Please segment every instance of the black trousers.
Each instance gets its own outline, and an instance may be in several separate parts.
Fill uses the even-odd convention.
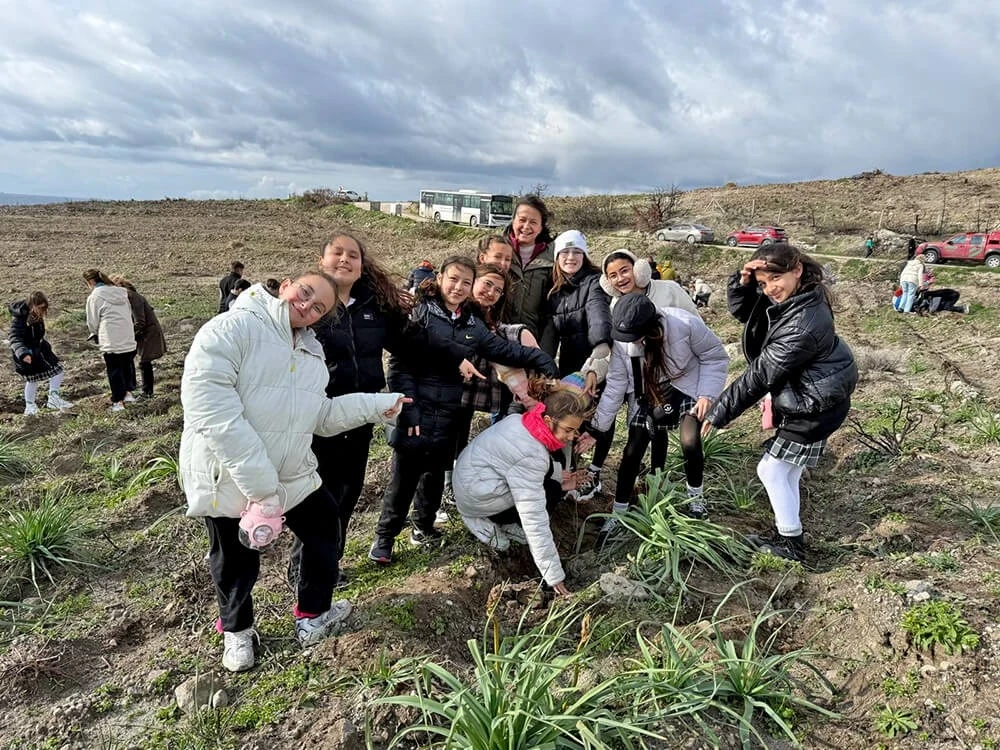
[[[651,472],[662,470],[665,464],[668,445],[668,433],[657,429],[652,436],[644,426],[629,426],[627,444],[624,449],[618,472],[615,500],[620,503],[630,503],[642,458],[651,443]],[[686,481],[693,487],[699,487],[703,484],[704,460],[700,435],[700,422],[690,415],[683,415],[680,421],[679,427],[681,447],[684,458]]]
[[[154,374],[152,361],[140,361],[140,367],[142,378],[142,392],[148,396],[152,396],[154,391]]]
[[[338,559],[339,524],[336,503],[329,491],[321,487],[285,514],[285,522],[302,543],[297,583],[297,600],[299,611],[313,615],[321,614],[331,607],[333,590],[339,576]],[[252,589],[259,576],[260,553],[243,546],[238,537],[239,519],[224,517],[205,517],[210,541],[209,562],[224,631],[235,632],[251,627],[254,622]]]
[[[394,449],[391,468],[391,477],[383,497],[383,507],[375,533],[379,539],[393,540],[404,527],[411,502],[413,507],[412,519],[414,527],[427,531],[432,530],[436,514],[440,507],[443,491],[445,471],[451,469],[455,453],[454,440],[436,443],[422,448]]]
[[[127,391],[131,390],[130,380],[134,380],[134,361],[135,351],[122,353],[104,353],[103,355],[106,366],[108,380],[111,391],[111,399],[114,404],[123,401]]]

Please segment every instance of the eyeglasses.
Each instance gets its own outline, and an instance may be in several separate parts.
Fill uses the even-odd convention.
[[[487,280],[482,280],[479,285],[479,293],[482,294],[484,293],[493,296],[498,296],[502,295],[504,291],[504,287]]]
[[[319,302],[311,303],[316,295],[315,290],[307,284],[297,281],[293,284],[297,290],[297,297],[304,302],[310,303],[308,310],[313,313],[321,317],[327,313],[326,306]]]

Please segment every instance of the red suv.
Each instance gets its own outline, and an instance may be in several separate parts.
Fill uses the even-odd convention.
[[[987,233],[968,233],[957,235],[944,241],[924,242],[917,246],[917,252],[922,252],[926,261],[930,263],[942,263],[949,260],[985,263],[989,268],[1000,268],[1000,232],[991,232]]]
[[[756,247],[761,247],[781,241],[787,241],[787,234],[784,229],[772,226],[750,226],[731,232],[727,237],[727,245],[734,247],[738,245],[746,245]]]

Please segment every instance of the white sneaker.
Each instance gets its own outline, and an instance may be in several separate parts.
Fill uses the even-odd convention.
[[[27,402],[24,413],[25,416],[30,416],[37,415],[39,411],[37,405],[32,402]]]
[[[447,510],[442,506],[437,512],[435,516],[434,525],[436,527],[443,526],[447,526],[450,520],[450,516]]]
[[[510,542],[516,543],[522,545],[527,545],[528,541],[522,526],[516,523],[512,523],[510,524],[502,524],[499,528],[508,538]]]
[[[127,392],[125,395],[124,399],[123,399],[125,403],[131,403],[137,401],[136,397],[134,396],[132,392]]]
[[[125,409],[124,403],[120,402],[116,402],[107,410],[112,413],[124,411]]]
[[[590,500],[602,490],[602,484],[600,478],[600,472],[596,472],[588,468],[587,473],[587,478],[581,485],[577,487],[577,493],[576,502],[584,502]]]
[[[231,632],[224,632],[224,651],[222,662],[224,668],[232,672],[239,672],[251,669],[255,665],[254,642],[257,634],[252,627],[241,631]]]
[[[314,618],[296,618],[296,635],[300,643],[304,647],[312,646],[340,629],[351,613],[353,608],[350,602],[346,600],[337,600],[331,605],[330,609]]]
[[[465,525],[475,537],[497,551],[506,551],[510,545],[510,539],[503,528],[488,518],[468,517],[463,516],[462,519]]]
[[[72,408],[74,404],[64,399],[57,393],[50,392],[48,397],[47,408],[55,410],[63,410]]]

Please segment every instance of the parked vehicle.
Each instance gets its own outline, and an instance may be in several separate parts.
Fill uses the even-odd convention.
[[[727,245],[734,247],[738,245],[761,247],[781,241],[787,241],[788,235],[783,228],[772,226],[763,226],[753,225],[731,232],[727,237]]]
[[[916,251],[923,253],[926,263],[943,263],[947,261],[960,261],[982,263],[991,268],[1000,268],[1000,231],[985,233],[967,233],[956,235],[947,240],[923,242],[918,245]]]
[[[469,226],[498,227],[506,226],[512,219],[514,199],[511,195],[490,194],[467,189],[455,190],[441,190],[425,189],[420,191],[419,215],[437,222],[444,221],[465,224]]]
[[[356,202],[362,200],[361,196],[356,192],[352,190],[346,190],[342,188],[336,193],[337,197],[344,199],[351,202]]]
[[[695,223],[682,223],[667,226],[655,231],[654,235],[657,240],[664,241],[685,242],[689,244],[714,242],[714,231],[703,225]]]

